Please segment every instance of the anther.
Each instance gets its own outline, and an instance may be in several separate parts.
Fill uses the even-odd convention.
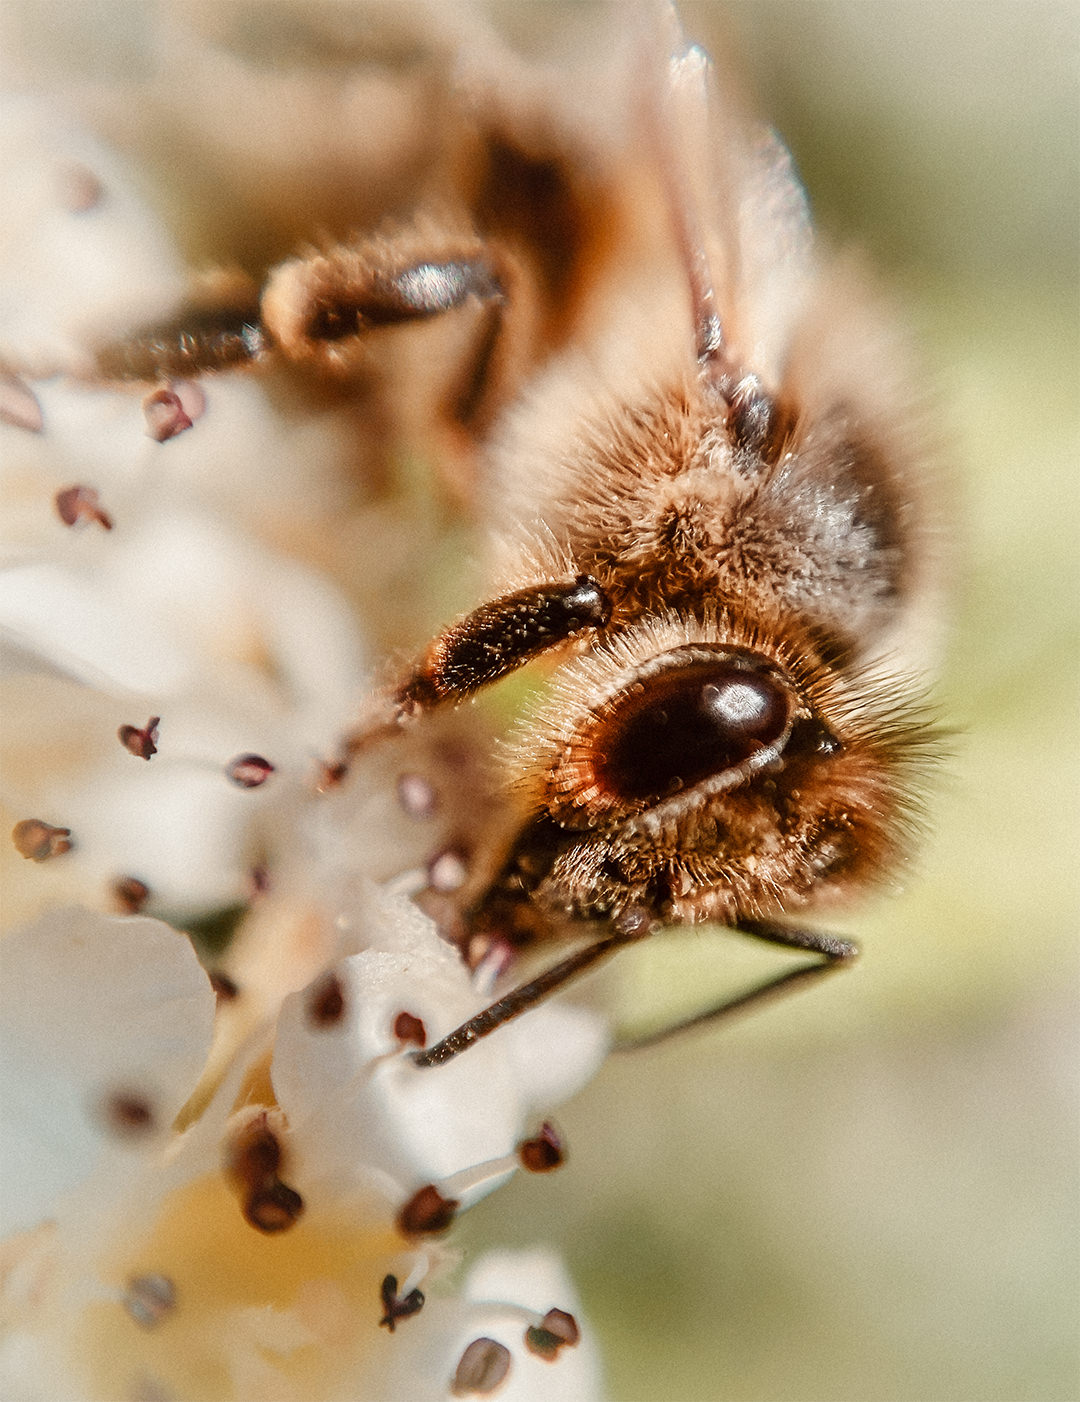
[[[273,1234],[291,1227],[301,1215],[304,1209],[303,1199],[297,1192],[279,1179],[273,1179],[253,1193],[244,1201],[243,1214],[248,1223],[265,1234]]]
[[[345,1015],[345,997],[343,984],[338,976],[332,972],[328,972],[319,979],[308,995],[307,1006],[307,1015],[309,1023],[317,1029],[324,1030],[339,1023]]]
[[[106,1097],[102,1107],[106,1124],[113,1133],[124,1138],[136,1138],[153,1131],[155,1120],[154,1110],[150,1101],[139,1093],[127,1090],[119,1090],[111,1093]]]
[[[208,971],[208,976],[212,989],[220,1002],[230,1002],[239,997],[239,987],[229,975],[219,971]]]
[[[414,1045],[421,1048],[426,1045],[427,1037],[425,1026],[422,1020],[407,1012],[400,1012],[395,1019],[393,1029],[395,1038],[404,1045]]]
[[[566,1149],[561,1137],[550,1122],[544,1122],[538,1135],[521,1143],[518,1147],[518,1154],[522,1167],[533,1173],[549,1172],[558,1168],[566,1161]]]
[[[244,1219],[252,1226],[266,1234],[276,1233],[291,1227],[304,1212],[304,1203],[300,1194],[280,1179],[278,1172],[282,1163],[281,1145],[270,1123],[269,1114],[264,1111],[253,1116],[236,1134],[228,1152],[225,1165],[227,1174],[240,1191]]]
[[[169,388],[162,388],[149,393],[142,402],[147,434],[156,442],[163,443],[192,427],[193,419],[187,411],[179,394]]]
[[[398,778],[396,787],[399,804],[408,816],[417,820],[425,820],[434,816],[438,806],[438,795],[430,781],[420,774],[412,773],[402,773]]]
[[[100,178],[89,167],[73,161],[63,163],[57,171],[57,191],[60,203],[65,210],[73,214],[87,213],[101,203],[104,195],[104,186]]]
[[[456,1199],[443,1197],[434,1185],[427,1185],[416,1192],[400,1210],[397,1219],[398,1228],[403,1234],[412,1236],[437,1235],[444,1233],[450,1228],[460,1204]]]
[[[489,1395],[497,1389],[509,1373],[512,1359],[510,1352],[504,1345],[488,1337],[481,1337],[471,1341],[462,1354],[457,1366],[451,1385],[451,1394],[456,1397],[481,1396]]]
[[[275,771],[275,766],[263,757],[255,754],[244,754],[232,760],[227,766],[226,773],[230,781],[239,787],[250,789],[261,786]]]
[[[17,822],[12,831],[12,839],[17,851],[25,858],[39,863],[63,854],[72,849],[71,828],[52,826],[39,819],[28,819]]]
[[[258,897],[264,895],[271,887],[271,878],[269,869],[265,863],[257,862],[250,870],[248,880],[250,893],[253,900]]]
[[[398,1279],[389,1273],[382,1281],[380,1295],[384,1311],[383,1317],[379,1321],[380,1327],[386,1327],[392,1334],[399,1320],[415,1315],[422,1309],[425,1301],[423,1293],[418,1289],[414,1288],[403,1297],[398,1296]]]
[[[130,753],[145,760],[149,760],[157,751],[158,729],[160,721],[160,716],[152,716],[143,729],[129,724],[120,726],[117,733],[120,742]]]
[[[269,1123],[269,1117],[266,1111],[255,1115],[238,1131],[231,1145],[227,1163],[228,1172],[240,1186],[250,1187],[264,1179],[275,1177],[281,1162],[281,1148],[277,1137]]]
[[[113,883],[112,892],[118,907],[125,914],[133,915],[142,911],[150,896],[150,889],[147,884],[134,877],[120,877]]]
[[[100,525],[105,531],[111,531],[113,527],[112,518],[101,507],[99,493],[95,488],[84,485],[74,485],[57,491],[54,500],[58,515],[65,525],[72,527],[93,523]]]
[[[524,1337],[526,1346],[531,1352],[547,1361],[552,1361],[563,1347],[574,1347],[580,1340],[580,1330],[573,1316],[567,1312],[553,1308],[547,1312],[538,1326],[529,1326]]]
[[[427,876],[429,885],[433,890],[446,894],[452,893],[460,889],[467,879],[468,871],[464,856],[460,850],[454,847],[447,847],[430,858],[427,865]]]

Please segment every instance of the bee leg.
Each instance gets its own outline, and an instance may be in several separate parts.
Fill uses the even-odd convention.
[[[416,232],[395,238],[379,238],[334,248],[327,253],[289,260],[275,268],[258,300],[248,287],[226,287],[224,302],[194,303],[166,322],[136,330],[132,335],[96,349],[96,371],[106,379],[145,380],[190,376],[254,364],[275,353],[291,361],[332,363],[348,355],[344,344],[372,329],[433,318],[475,301],[490,309],[478,354],[479,367],[459,390],[455,411],[460,417],[472,414],[483,395],[483,382],[502,326],[503,280],[487,247],[477,238],[460,238],[435,250]]]
[[[847,940],[825,933],[792,928],[770,921],[744,921],[738,926],[739,932],[790,949],[820,955],[820,962],[800,965],[719,1004],[658,1031],[641,1037],[619,1040],[615,1049],[619,1051],[634,1051],[661,1043],[682,1032],[717,1021],[772,999],[781,997],[838,970],[851,967],[859,955],[858,946]]]
[[[461,240],[436,252],[424,251],[414,234],[411,238],[383,239],[338,247],[325,254],[291,260],[274,269],[262,298],[263,319],[286,356],[298,358],[326,353],[335,343],[360,335],[373,328],[423,320],[457,309],[473,299],[483,303],[501,303],[505,295],[503,281],[486,246],[477,239]]]
[[[610,616],[610,604],[604,592],[593,578],[583,574],[572,580],[533,586],[488,602],[445,630],[430,645],[421,663],[393,695],[399,717],[406,718],[445,702],[457,703],[551,648],[561,645],[588,630],[604,628]]]
[[[528,1011],[573,979],[623,946],[637,936],[618,930],[587,945],[527,983],[518,986],[471,1018],[433,1046],[414,1054],[412,1059],[416,1065],[425,1068],[442,1065],[506,1023]]]
[[[140,381],[187,378],[210,372],[232,369],[257,363],[265,357],[272,345],[261,320],[258,304],[253,299],[239,305],[187,308],[174,320],[141,329],[122,339],[96,348],[94,358],[96,374],[107,380]]]

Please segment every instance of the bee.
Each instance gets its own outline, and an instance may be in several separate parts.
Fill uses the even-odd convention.
[[[466,319],[458,365],[441,376],[436,414],[445,480],[487,531],[493,546],[485,596],[389,681],[344,747],[349,763],[529,665],[547,668],[547,692],[515,722],[503,747],[503,779],[489,797],[494,829],[443,921],[469,958],[568,944],[571,951],[414,1058],[425,1068],[443,1063],[623,946],[673,926],[711,922],[813,958],[688,1021],[712,1020],[850,965],[859,951],[851,941],[818,929],[816,916],[890,876],[906,858],[917,826],[919,781],[937,740],[923,701],[924,613],[938,591],[933,494],[918,410],[859,271],[816,252],[804,194],[780,140],[750,124],[714,90],[708,58],[672,29],[626,89],[617,120],[588,120],[537,79],[474,87],[467,102],[468,154],[452,191],[359,239],[301,254],[272,269],[259,295],[203,310],[100,349],[99,368],[108,377],[164,377],[284,362],[333,375],[390,329]]]

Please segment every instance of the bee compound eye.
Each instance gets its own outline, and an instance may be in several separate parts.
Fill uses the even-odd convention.
[[[597,781],[613,796],[626,801],[656,800],[738,767],[762,749],[777,744],[787,731],[793,706],[788,690],[767,674],[729,659],[691,663],[650,677],[638,691],[616,705],[595,739]]]

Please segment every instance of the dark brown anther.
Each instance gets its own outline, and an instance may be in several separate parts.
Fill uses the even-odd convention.
[[[227,776],[231,782],[242,788],[249,789],[260,787],[275,771],[275,766],[264,758],[255,754],[244,754],[232,760],[226,768]]]
[[[153,1106],[145,1096],[128,1090],[120,1090],[109,1093],[102,1106],[107,1127],[116,1135],[127,1138],[136,1138],[151,1132],[154,1128],[155,1118]]]
[[[176,1289],[171,1279],[165,1275],[154,1273],[133,1277],[128,1281],[123,1301],[124,1307],[135,1322],[145,1329],[152,1329],[161,1323],[176,1307]]]
[[[537,1136],[521,1143],[518,1148],[518,1155],[523,1168],[532,1173],[544,1173],[559,1168],[566,1160],[566,1151],[562,1138],[550,1122],[545,1122]]]
[[[44,427],[43,411],[37,397],[22,379],[7,373],[0,373],[0,422],[28,432],[41,432]]]
[[[460,1204],[458,1200],[444,1198],[434,1185],[428,1185],[416,1192],[400,1211],[397,1220],[399,1229],[404,1235],[415,1236],[438,1235],[447,1231],[450,1227]]]
[[[265,1234],[274,1234],[289,1228],[298,1220],[304,1209],[303,1200],[299,1194],[279,1179],[273,1179],[255,1191],[243,1203],[243,1215],[248,1223]]]
[[[502,1344],[486,1336],[472,1340],[461,1356],[451,1384],[451,1392],[454,1397],[485,1396],[494,1392],[506,1378],[510,1370],[512,1358],[509,1350]]]
[[[160,716],[152,716],[142,730],[130,724],[121,725],[117,733],[121,743],[131,754],[148,761],[157,751],[158,729],[160,721]]]
[[[220,1002],[230,1002],[239,997],[239,987],[231,977],[220,971],[208,971],[209,981],[214,992]]]
[[[458,701],[503,677],[549,649],[556,647],[587,631],[604,627],[610,618],[610,604],[602,589],[590,576],[581,575],[572,582],[534,586],[485,604],[445,631],[433,642],[420,668],[397,692],[395,702],[404,717],[445,701]]]
[[[433,890],[445,894],[450,894],[460,889],[467,882],[468,870],[464,854],[457,847],[448,847],[432,856],[427,863],[427,872],[428,884]]]
[[[396,1039],[404,1045],[426,1046],[427,1038],[426,1030],[422,1020],[407,1012],[400,1012],[395,1019],[393,1031]]]
[[[414,773],[402,773],[397,780],[396,789],[398,801],[404,812],[410,817],[417,820],[426,820],[434,816],[438,807],[438,796],[434,787],[424,776]]]
[[[580,1340],[580,1330],[574,1317],[568,1312],[555,1308],[548,1311],[541,1322],[540,1327],[557,1337],[562,1343],[568,1346],[575,1346]]]
[[[43,862],[71,850],[73,845],[69,828],[53,826],[38,819],[27,819],[17,823],[12,830],[12,838],[15,848],[24,858],[38,862]]]
[[[325,1030],[341,1022],[345,1013],[345,996],[343,984],[338,976],[332,972],[328,972],[319,979],[308,994],[306,1011],[309,1024],[318,1030]]]
[[[525,1343],[528,1350],[546,1361],[553,1361],[562,1348],[575,1346],[580,1340],[580,1331],[573,1315],[561,1310],[551,1309],[544,1317],[539,1326],[530,1326],[525,1333]]]
[[[235,1133],[226,1155],[225,1172],[240,1193],[244,1218],[252,1226],[266,1234],[276,1233],[291,1227],[304,1211],[303,1197],[279,1178],[283,1155],[280,1142],[270,1123],[270,1115],[265,1111],[255,1115]]]
[[[73,485],[57,492],[54,500],[58,515],[65,525],[72,527],[94,522],[109,532],[113,527],[112,518],[101,508],[98,490],[84,485]]]
[[[180,396],[171,388],[159,388],[146,396],[143,401],[143,410],[146,423],[146,432],[155,442],[163,443],[192,427],[193,420],[185,408]]]
[[[150,896],[150,888],[142,881],[134,877],[121,877],[113,883],[112,892],[117,905],[123,914],[136,915],[143,910]]]
[[[415,1288],[402,1298],[397,1295],[398,1281],[394,1275],[388,1274],[382,1281],[380,1295],[384,1313],[379,1322],[380,1327],[385,1327],[393,1334],[398,1321],[416,1314],[423,1308],[425,1298],[422,1292]]]

